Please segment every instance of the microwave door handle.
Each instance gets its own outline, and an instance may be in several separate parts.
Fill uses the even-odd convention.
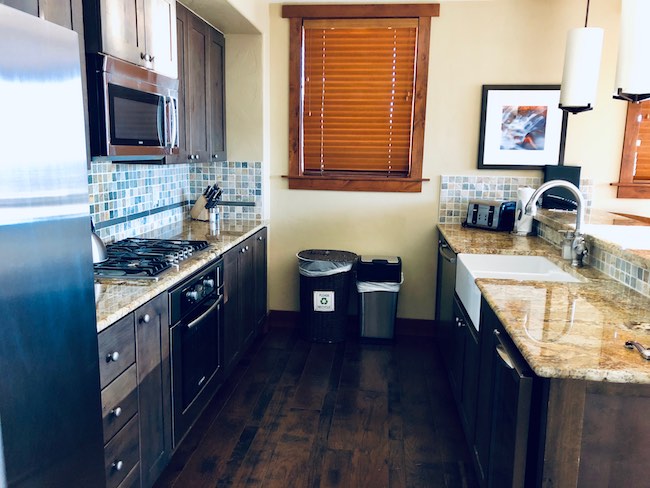
[[[178,143],[178,136],[179,138],[178,129],[178,111],[175,99],[171,95],[169,98],[169,102],[171,114],[170,121],[170,132],[171,130],[170,139],[170,149],[173,149]]]

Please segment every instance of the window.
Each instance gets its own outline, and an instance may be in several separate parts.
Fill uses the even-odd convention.
[[[300,189],[421,192],[422,165],[430,25],[430,17],[438,15],[439,6],[430,4],[410,5],[396,5],[304,6],[288,5],[283,6],[283,17],[290,17],[290,67],[289,188]]]
[[[650,101],[638,103],[629,102],[628,107],[620,175],[617,196],[621,198],[650,198]]]

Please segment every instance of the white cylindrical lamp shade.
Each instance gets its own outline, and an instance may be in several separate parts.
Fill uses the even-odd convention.
[[[618,60],[615,83],[615,93],[614,97],[635,102],[650,98],[650,0],[622,0],[621,19],[619,42]]]
[[[568,33],[567,38],[559,107],[563,110],[574,113],[591,110],[595,102],[599,77],[603,39],[603,29],[590,27],[571,29]]]

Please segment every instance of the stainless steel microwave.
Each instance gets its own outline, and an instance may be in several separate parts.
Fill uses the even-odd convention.
[[[179,154],[178,99],[178,81],[109,56],[92,54],[87,57],[89,121],[91,156],[116,160],[146,160],[159,161]]]

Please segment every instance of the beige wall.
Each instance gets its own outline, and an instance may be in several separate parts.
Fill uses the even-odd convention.
[[[287,189],[287,169],[288,21],[281,18],[279,3],[241,1],[263,34],[268,50],[264,60],[269,92],[265,139],[268,149],[271,224],[269,274],[269,305],[272,310],[298,310],[298,278],[295,254],[304,248],[325,248],[349,250],[362,254],[391,254],[403,257],[405,281],[400,294],[398,316],[406,318],[432,319],[434,312],[435,252],[434,232],[438,207],[440,174],[534,174],[529,172],[478,171],[476,167],[481,91],[482,84],[524,84],[559,83],[561,79],[565,37],[568,29],[583,24],[585,4],[584,0],[500,0],[473,2],[442,2],[440,17],[432,21],[431,55],[423,174],[432,181],[425,183],[421,194],[345,192],[324,192]],[[616,200],[609,185],[618,175],[625,109],[625,104],[611,99],[614,75],[620,1],[604,0],[591,4],[590,25],[605,27],[605,45],[597,105],[594,111],[569,117],[565,163],[583,166],[583,176],[595,180],[595,207],[624,210],[650,215],[650,201]]]

